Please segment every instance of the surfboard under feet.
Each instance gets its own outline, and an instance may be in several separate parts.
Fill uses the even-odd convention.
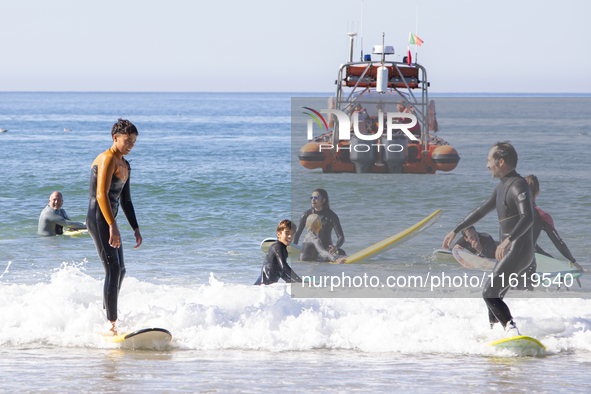
[[[536,339],[532,337],[526,336],[517,336],[513,337],[505,338],[498,340],[485,343],[497,349],[504,349],[509,350],[521,355],[538,355],[543,353],[546,349],[542,343]]]
[[[105,340],[111,343],[118,343],[125,347],[137,349],[146,349],[161,348],[167,345],[172,339],[172,335],[168,330],[161,328],[145,328],[142,329],[116,336],[105,337]]]

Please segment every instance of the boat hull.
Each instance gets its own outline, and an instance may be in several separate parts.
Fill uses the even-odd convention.
[[[329,173],[358,172],[355,165],[350,158],[350,141],[342,141],[334,151],[330,149],[326,142],[312,141],[301,147],[298,157],[302,166],[309,169],[320,169],[324,172]],[[410,173],[433,174],[437,171],[451,171],[457,167],[460,158],[456,150],[448,145],[442,145],[428,144],[427,152],[423,152],[422,143],[409,143],[407,147],[407,160],[402,166],[402,173]],[[387,173],[391,172],[386,163],[381,160],[381,152],[377,151],[377,160],[363,172],[376,173]]]

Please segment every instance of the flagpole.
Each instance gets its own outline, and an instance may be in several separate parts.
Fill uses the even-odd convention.
[[[415,31],[417,36],[419,35],[418,28],[418,5],[417,3],[416,14],[416,26]],[[418,45],[415,44],[415,63],[418,63],[418,58],[417,53],[418,49]]]
[[[360,25],[361,23],[360,32],[360,37],[361,55],[361,60],[359,61],[363,62],[364,61],[363,56],[363,0],[361,2],[361,20]]]

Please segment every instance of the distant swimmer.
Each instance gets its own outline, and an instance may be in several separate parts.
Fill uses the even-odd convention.
[[[55,191],[50,195],[48,203],[40,215],[38,226],[38,234],[42,236],[54,236],[63,234],[63,227],[74,230],[86,229],[86,224],[79,222],[71,221],[66,212],[62,207],[63,203],[63,197],[61,193],[57,191]]]
[[[494,259],[497,245],[492,236],[486,233],[481,233],[477,232],[473,225],[461,231],[463,238],[457,241],[454,247],[460,247],[469,251],[474,254],[485,258]]]
[[[298,244],[299,239],[305,227],[308,216],[312,214],[317,214],[320,218],[322,227],[318,234],[318,236],[324,248],[334,255],[338,254],[343,255],[347,254],[341,248],[345,241],[345,237],[338,216],[331,210],[329,200],[328,193],[323,189],[317,189],[312,192],[310,199],[312,208],[303,213],[300,219],[299,226],[295,235],[293,243]],[[337,243],[333,245],[331,235],[333,228],[337,237]]]
[[[138,135],[137,128],[127,120],[120,119],[113,127],[111,132],[113,141],[112,147],[98,156],[92,164],[90,182],[90,197],[87,218],[88,229],[104,267],[106,276],[104,284],[104,307],[107,313],[107,318],[112,324],[111,330],[116,335],[117,308],[118,296],[125,273],[121,236],[118,229],[116,218],[120,205],[134,232],[137,248],[142,245],[142,239],[131,199],[130,188],[130,164],[122,157],[129,154],[135,143]]]
[[[284,219],[279,224],[277,228],[277,237],[278,241],[272,244],[268,251],[263,264],[260,275],[254,285],[267,285],[275,283],[282,279],[287,283],[302,282],[301,278],[291,269],[287,262],[288,253],[287,246],[290,245],[292,238],[292,229],[295,230],[295,227],[290,220]]]
[[[560,253],[582,272],[584,272],[583,268],[578,264],[565,243],[561,238],[554,226],[553,218],[547,213],[538,207],[535,203],[536,198],[539,194],[540,190],[538,178],[534,175],[529,175],[525,177],[525,179],[529,185],[533,196],[534,209],[533,240],[536,252],[551,257],[552,256],[537,245],[537,241],[543,229]]]
[[[466,216],[451,232],[447,234],[443,242],[443,248],[448,249],[458,232],[473,225],[496,208],[500,227],[500,238],[501,242],[496,249],[495,256],[499,261],[493,269],[493,275],[488,281],[483,292],[483,297],[489,310],[489,318],[491,327],[497,322],[501,323],[509,336],[519,335],[517,328],[510,311],[503,299],[510,287],[509,278],[524,273],[535,261],[535,253],[533,241],[533,224],[534,220],[533,205],[533,200],[530,189],[526,181],[515,171],[518,159],[517,153],[512,145],[507,142],[502,142],[493,146],[488,155],[487,166],[494,178],[499,178],[500,182],[494,190],[491,196],[479,207]]]
[[[307,217],[306,223],[307,233],[304,238],[300,253],[300,259],[303,261],[329,261],[341,263],[344,263],[345,259],[344,257],[338,258],[327,250],[324,247],[318,236],[318,234],[322,227],[320,216],[316,214],[312,214]]]

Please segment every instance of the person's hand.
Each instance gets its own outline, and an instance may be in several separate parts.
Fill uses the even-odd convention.
[[[139,228],[138,228],[134,230],[134,234],[136,241],[136,246],[133,248],[135,249],[139,248],[142,244],[143,240],[141,235],[140,232]]]
[[[342,257],[343,258],[338,258],[336,261],[337,264],[345,264],[346,262],[346,258]]]
[[[471,247],[477,251],[478,253],[482,253],[483,249],[481,244],[480,244],[479,240],[472,240],[471,243]]]
[[[329,245],[328,250],[332,255],[336,255],[338,253],[338,249],[333,245]]]
[[[116,222],[113,222],[109,227],[110,238],[109,241],[109,245],[114,248],[117,248],[121,247],[121,236],[117,226]]]
[[[513,242],[507,238],[501,242],[497,247],[495,253],[495,258],[499,261],[503,259],[510,249],[513,243]]]
[[[457,234],[457,233],[452,230],[445,236],[442,246],[445,250],[449,249],[451,244],[455,238]]]
[[[575,261],[570,262],[579,270],[580,270],[582,274],[583,273],[585,272],[582,266],[581,266]]]

